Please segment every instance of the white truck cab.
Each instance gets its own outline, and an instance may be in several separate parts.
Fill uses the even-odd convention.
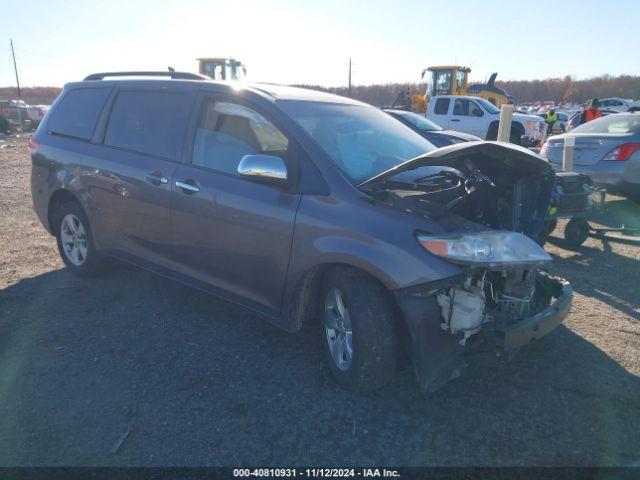
[[[481,98],[469,96],[453,96],[446,95],[432,97],[429,102],[426,113],[426,117],[443,128],[472,134],[484,139],[491,140],[497,139],[500,110],[488,101]],[[523,145],[531,145],[539,143],[544,137],[546,126],[543,119],[537,116],[514,113],[510,139],[511,143]]]

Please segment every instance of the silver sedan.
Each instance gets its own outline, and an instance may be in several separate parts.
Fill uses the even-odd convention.
[[[573,168],[575,172],[589,175],[595,184],[606,186],[610,189],[636,198],[640,197],[640,113],[618,113],[597,119],[582,125],[574,129],[569,133],[550,137],[542,148],[540,154],[548,160],[557,171],[562,170],[562,161],[565,138],[571,136],[575,138],[575,144],[573,158]]]

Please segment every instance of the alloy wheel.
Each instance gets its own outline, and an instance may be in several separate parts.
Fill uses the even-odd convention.
[[[348,370],[352,362],[353,356],[353,334],[349,312],[345,305],[343,294],[339,289],[332,287],[327,293],[324,305],[324,322],[326,337],[331,355],[335,365],[340,370],[344,371]]]
[[[86,230],[80,219],[76,215],[69,213],[63,217],[60,229],[60,237],[63,251],[68,261],[74,265],[80,267],[86,260],[88,251],[88,247]]]

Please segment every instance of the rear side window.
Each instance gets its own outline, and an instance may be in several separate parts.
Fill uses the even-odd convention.
[[[448,112],[450,101],[449,99],[437,99],[436,102],[434,109],[434,113],[440,115],[446,115]]]
[[[188,120],[194,100],[194,95],[190,93],[147,91],[123,91],[118,94],[111,113],[104,142],[107,145],[174,160],[178,159],[183,142]]]
[[[111,89],[107,87],[101,87],[99,88],[90,88],[74,89],[67,92],[51,113],[48,123],[47,128],[50,133],[58,134],[90,141],[99,117],[104,106]]]

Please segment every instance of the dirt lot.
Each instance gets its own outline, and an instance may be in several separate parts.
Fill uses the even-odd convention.
[[[399,465],[625,465],[640,459],[640,247],[590,239],[578,253],[565,249],[557,237],[547,249],[556,258],[552,270],[570,279],[577,293],[569,319],[550,336],[524,350],[508,364],[479,356],[462,377],[431,397],[421,395],[409,369],[399,373],[388,389],[368,395],[353,395],[336,387],[323,363],[314,328],[290,336],[231,304],[132,268],[118,266],[97,280],[76,279],[62,268],[54,243],[32,212],[29,186],[30,164],[23,138],[8,140],[17,147],[0,149],[0,465],[321,465],[376,464]],[[606,223],[640,223],[640,207],[620,198],[610,200]],[[108,452],[125,431],[131,432],[115,455]]]

